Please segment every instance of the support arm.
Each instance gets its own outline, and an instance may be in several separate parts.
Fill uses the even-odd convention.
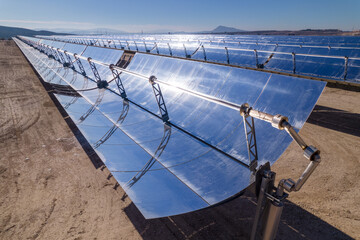
[[[240,114],[244,116],[249,116],[271,123],[272,126],[280,130],[285,130],[301,148],[303,151],[304,157],[311,161],[310,162],[296,183],[291,179],[284,179],[280,181],[278,191],[278,195],[282,195],[284,189],[289,192],[294,191],[299,191],[304,184],[315,169],[321,161],[320,155],[320,151],[313,146],[307,144],[294,129],[288,121],[288,118],[279,114],[273,115],[256,110],[252,109],[248,104],[243,104],[240,108]]]

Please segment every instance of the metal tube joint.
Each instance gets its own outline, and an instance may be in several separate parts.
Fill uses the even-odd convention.
[[[157,82],[154,82],[158,79],[153,75],[149,77],[149,82],[152,86],[153,85]]]

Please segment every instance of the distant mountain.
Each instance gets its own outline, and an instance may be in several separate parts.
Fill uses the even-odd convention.
[[[32,30],[24,28],[10,27],[4,26],[0,26],[0,38],[6,39],[17,36],[18,35],[28,36],[43,35],[65,35],[62,33],[58,33],[49,31],[41,30],[40,31]]]
[[[228,27],[220,25],[221,26],[219,26],[214,29],[210,31],[202,31],[198,33],[205,34],[215,34],[226,33],[230,33],[247,32],[244,30],[242,30],[231,27]]]
[[[246,31],[242,30],[231,27],[221,26],[221,25],[217,27],[210,32],[215,33],[224,33],[239,32],[244,32]]]

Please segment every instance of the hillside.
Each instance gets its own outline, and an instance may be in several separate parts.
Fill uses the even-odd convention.
[[[48,31],[41,30],[39,31],[32,30],[24,28],[10,27],[4,26],[0,26],[0,39],[6,39],[19,35],[27,36],[44,35],[63,35],[66,33],[59,33]]]

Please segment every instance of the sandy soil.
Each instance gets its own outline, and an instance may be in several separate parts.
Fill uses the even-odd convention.
[[[66,116],[61,114],[13,41],[0,41],[0,239],[248,239],[250,233],[256,205],[254,196],[250,191],[239,198],[217,207],[179,216],[150,220],[145,220],[128,198],[124,197],[124,193],[106,169],[99,168],[93,155],[90,161],[88,154],[84,150],[87,146],[78,142],[81,137]],[[290,194],[282,216],[277,239],[360,239],[359,177],[360,173],[360,92],[348,91],[332,88],[326,88],[309,120],[300,133],[307,142],[316,146],[322,151],[322,163],[300,192]],[[308,163],[297,146],[293,143],[273,167],[278,179],[290,177],[296,179]]]

